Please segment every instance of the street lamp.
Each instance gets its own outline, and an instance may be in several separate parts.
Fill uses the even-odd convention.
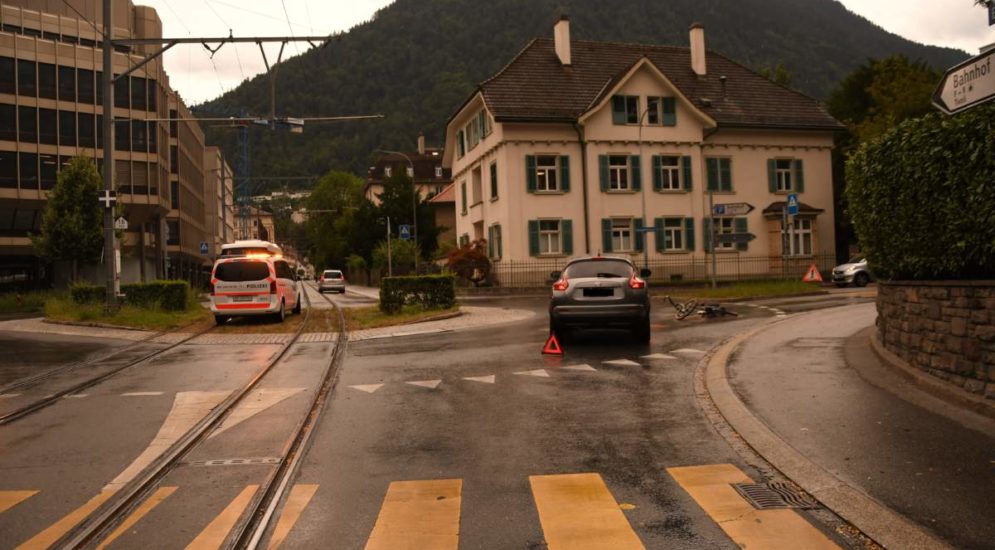
[[[402,156],[408,164],[410,171],[410,175],[412,183],[412,192],[413,237],[415,245],[415,251],[414,264],[415,274],[418,274],[418,267],[420,251],[420,247],[418,239],[417,222],[417,203],[419,194],[415,182],[415,174],[412,161],[407,154],[397,151],[378,149],[374,152]]]

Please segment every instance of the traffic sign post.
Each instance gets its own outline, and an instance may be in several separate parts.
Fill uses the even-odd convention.
[[[724,204],[715,204],[712,208],[713,216],[741,216],[746,215],[754,210],[754,206],[748,203],[728,203]]]
[[[114,222],[114,226],[115,230],[127,230],[129,226],[127,219],[120,215]]]
[[[399,239],[404,240],[411,240],[411,225],[399,225]]]
[[[948,70],[932,96],[932,103],[939,109],[948,114],[955,114],[995,99],[995,75],[992,71],[992,59],[995,55],[995,51],[988,51],[965,61]]]
[[[200,242],[200,253],[203,255],[207,255],[209,252],[209,247],[207,242]]]
[[[787,210],[788,214],[794,216],[799,213],[799,202],[797,193],[789,193],[786,198]]]

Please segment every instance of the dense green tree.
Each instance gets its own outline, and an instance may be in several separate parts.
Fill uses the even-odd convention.
[[[312,261],[318,269],[342,266],[352,250],[350,244],[356,210],[364,200],[362,196],[363,181],[349,173],[332,171],[321,178],[305,203],[308,213],[308,218],[305,224],[305,232],[310,248]]]
[[[59,173],[56,185],[49,194],[41,227],[41,235],[32,236],[32,241],[41,256],[49,261],[68,260],[72,266],[72,281],[77,280],[79,264],[95,263],[99,258],[104,245],[103,224],[103,208],[98,201],[102,178],[91,159],[84,157],[75,157]]]
[[[412,224],[413,214],[417,215],[418,240],[420,247],[420,258],[431,258],[438,247],[438,236],[441,230],[436,227],[434,212],[430,205],[420,197],[416,205],[414,187],[411,180],[404,171],[399,171],[385,182],[383,192],[378,195],[380,202],[379,208],[381,215],[390,217],[392,226],[392,232],[396,233],[400,224]]]
[[[783,62],[779,62],[776,66],[772,67],[769,65],[762,65],[756,70],[759,74],[767,78],[773,82],[783,86],[789,87],[791,86],[792,74],[786,67]]]

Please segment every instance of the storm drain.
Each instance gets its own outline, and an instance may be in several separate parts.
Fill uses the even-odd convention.
[[[787,484],[778,482],[766,483],[768,484],[748,483],[731,484],[735,490],[745,499],[756,508],[760,510],[775,509],[816,509],[820,506],[808,495]]]
[[[237,458],[190,462],[189,464],[193,466],[225,466],[248,465],[255,465],[278,464],[282,461],[279,457],[263,457],[261,458]]]

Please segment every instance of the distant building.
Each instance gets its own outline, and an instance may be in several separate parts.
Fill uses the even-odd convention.
[[[443,149],[426,148],[424,136],[418,135],[418,150],[414,152],[401,152],[404,154],[377,153],[374,164],[368,171],[367,177],[364,187],[364,196],[373,203],[379,204],[378,195],[383,192],[385,182],[398,173],[407,173],[413,180],[418,189],[419,195],[423,198],[434,196],[442,192],[444,188],[452,182],[451,170],[443,166]]]
[[[247,206],[247,216],[243,223],[237,223],[237,239],[241,240],[250,239],[258,239],[273,242],[277,242],[278,240],[275,229],[275,223],[273,214],[254,206]]]
[[[214,241],[211,253],[216,257],[220,252],[222,244],[234,242],[234,220],[233,173],[231,168],[227,163],[221,150],[217,147],[205,147],[204,160],[205,177],[208,181],[208,188],[213,188],[213,192],[207,193],[207,204],[205,210],[205,226],[214,225],[213,232]]]
[[[445,244],[455,246],[457,242],[456,231],[455,189],[453,184],[449,184],[443,190],[428,201],[432,207],[435,214],[435,220],[436,226],[445,229],[438,235],[438,243],[441,247]]]
[[[660,265],[691,266],[695,260],[700,266],[711,247],[710,192],[716,203],[748,202],[756,208],[750,213],[716,217],[716,233],[753,233],[757,238],[751,242],[718,244],[715,252],[730,260],[742,255],[760,256],[746,268],[762,273],[779,269],[782,253],[800,261],[834,253],[834,237],[831,153],[834,133],[844,128],[813,99],[776,84],[728,58],[705,49],[703,27],[694,24],[690,32],[691,48],[571,40],[568,19],[562,18],[554,27],[554,39],[535,39],[496,75],[483,82],[448,121],[444,164],[453,168],[457,213],[456,229],[460,242],[487,238],[499,277],[502,260],[559,259],[574,255],[604,253],[629,255],[640,264],[645,250]],[[787,193],[799,193],[802,211],[781,227]],[[787,249],[782,248],[782,228],[788,232]],[[694,277],[675,268],[672,277]]]

